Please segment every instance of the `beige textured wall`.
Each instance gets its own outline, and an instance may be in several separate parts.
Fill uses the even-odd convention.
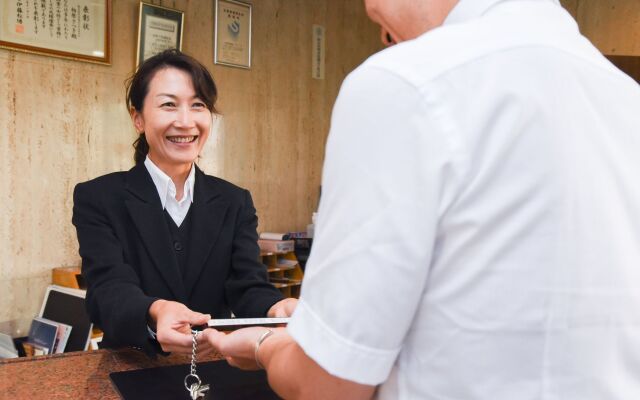
[[[317,202],[322,162],[330,112],[341,82],[349,71],[380,48],[378,30],[366,17],[362,0],[253,0],[252,70],[213,66],[213,0],[154,0],[155,4],[178,8],[185,12],[184,50],[197,58],[211,69],[220,91],[219,107],[224,116],[217,133],[211,137],[200,164],[206,172],[219,176],[252,190],[260,219],[260,230],[283,230],[304,229]],[[77,243],[71,222],[72,191],[75,184],[108,172],[131,168],[134,133],[124,106],[123,82],[133,69],[136,42],[138,0],[113,0],[112,66],[104,66],[0,49],[0,196],[3,205],[0,209],[0,329],[9,326],[24,330],[38,310],[46,285],[50,283],[50,269],[56,266],[78,265]],[[312,23],[326,26],[326,80],[311,79],[311,35]]]
[[[597,48],[604,54],[609,55],[640,56],[640,1],[636,0],[560,0],[564,7],[574,16],[583,34],[592,41]]]

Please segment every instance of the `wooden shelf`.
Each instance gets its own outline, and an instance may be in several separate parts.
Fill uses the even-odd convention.
[[[302,270],[294,252],[277,253],[265,252],[261,254],[261,260],[267,269],[270,282],[278,289],[282,292],[285,297],[299,297],[301,284],[303,276]]]
[[[291,282],[284,283],[280,282],[272,282],[272,283],[275,287],[279,289],[284,288],[299,286],[301,285],[301,281],[293,281]]]
[[[286,271],[291,270],[296,268],[296,266],[278,266],[274,267],[271,267],[267,269],[268,274],[269,273],[281,271]]]

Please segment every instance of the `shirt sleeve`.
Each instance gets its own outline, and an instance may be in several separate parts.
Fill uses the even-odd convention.
[[[417,88],[389,71],[367,66],[358,69],[345,80],[335,105],[326,150],[322,184],[322,194],[312,252],[306,268],[300,301],[287,330],[309,356],[332,375],[364,384],[377,385],[387,378],[401,349],[426,285],[436,230],[442,170],[446,168],[448,144],[437,129],[428,107]]]

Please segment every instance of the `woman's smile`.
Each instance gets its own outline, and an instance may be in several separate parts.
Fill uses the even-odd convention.
[[[167,136],[166,139],[171,142],[173,143],[180,144],[189,144],[195,142],[198,138],[197,134],[193,136]]]

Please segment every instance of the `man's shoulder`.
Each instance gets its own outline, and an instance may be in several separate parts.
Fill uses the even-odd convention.
[[[395,75],[414,85],[419,86],[425,81],[431,80],[462,64],[487,55],[494,51],[498,45],[497,41],[479,40],[479,36],[487,36],[486,28],[479,21],[466,23],[440,27],[425,33],[414,39],[394,45],[372,56],[362,64],[361,69],[378,69]]]
[[[480,60],[487,61],[506,51],[525,48],[547,48],[554,52],[561,51],[581,56],[586,59],[594,58],[597,52],[581,37],[575,23],[568,13],[559,7],[547,7],[535,18],[529,18],[520,11],[505,16],[498,12],[491,15],[466,22],[446,25],[427,32],[415,39],[398,44],[369,57],[355,73],[362,73],[367,70],[376,69],[396,76],[414,86],[419,87],[452,71]],[[547,18],[551,21],[543,27],[536,18],[541,20]]]

